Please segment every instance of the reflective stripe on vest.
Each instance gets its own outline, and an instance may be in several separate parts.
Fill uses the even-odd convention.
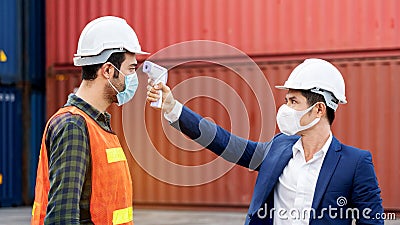
[[[36,202],[34,202],[32,209],[32,216],[34,216],[35,212],[37,207],[40,208],[40,204]]]
[[[132,182],[126,156],[119,142],[118,137],[114,134],[104,130],[90,117],[84,112],[73,106],[69,106],[60,109],[56,114],[52,116],[47,124],[43,135],[38,167],[35,191],[35,199],[32,211],[32,217],[31,224],[43,224],[48,204],[47,200],[50,187],[49,176],[47,152],[45,142],[45,138],[50,121],[57,116],[65,113],[69,113],[82,116],[85,120],[89,134],[92,168],[92,183],[90,205],[90,211],[91,219],[94,224],[133,224],[132,191]]]
[[[128,208],[116,210],[113,213],[113,219],[112,221],[114,225],[121,224],[129,222],[133,220],[133,209],[132,207],[128,207]]]
[[[120,147],[116,148],[114,148],[106,149],[107,159],[108,163],[111,163],[121,161],[125,161],[127,160],[122,148]]]

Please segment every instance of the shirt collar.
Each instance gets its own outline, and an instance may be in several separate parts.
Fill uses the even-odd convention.
[[[102,121],[109,122],[111,117],[111,116],[109,113],[105,112],[103,113],[98,110],[82,99],[74,94],[70,94],[68,97],[68,100],[65,106],[71,106],[71,105],[76,107],[83,111],[91,117],[96,121]]]
[[[293,158],[299,151],[304,157],[304,150],[302,144],[302,138],[299,138],[295,144],[294,144],[292,148],[293,154]],[[330,130],[329,136],[327,140],[323,146],[316,154],[321,154],[326,155],[327,152],[332,142],[332,138],[333,136],[331,131]]]

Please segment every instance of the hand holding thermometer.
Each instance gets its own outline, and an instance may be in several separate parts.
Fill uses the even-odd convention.
[[[149,61],[145,61],[143,65],[143,72],[147,73],[149,77],[154,83],[155,84],[157,84],[161,82],[164,84],[166,84],[168,76],[168,70],[165,68]],[[162,104],[162,90],[159,90],[160,99],[156,102],[152,102],[150,105],[151,107],[160,108],[161,108]]]

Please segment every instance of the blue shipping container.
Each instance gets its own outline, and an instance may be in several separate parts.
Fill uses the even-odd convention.
[[[30,97],[30,126],[29,133],[30,143],[28,157],[28,186],[29,188],[28,193],[28,197],[32,202],[34,199],[34,191],[36,179],[36,174],[40,151],[40,147],[43,133],[45,126],[46,121],[45,120],[45,93],[38,91],[32,91]]]
[[[45,86],[45,19],[45,0],[25,0],[23,6],[24,4],[24,16],[25,20],[23,24],[24,30],[23,48],[25,52],[23,61],[24,71],[24,80],[28,81],[32,84],[40,88]]]
[[[22,204],[22,146],[22,94],[20,90],[16,88],[0,87],[0,167],[0,206],[16,206]]]
[[[22,81],[26,81],[36,86],[41,87],[45,87],[45,5],[44,0],[10,0],[8,1],[0,0],[0,27],[1,31],[0,40],[0,84],[14,84]]]
[[[21,0],[3,1],[0,1],[0,27],[1,31],[0,40],[0,83],[12,83],[16,82],[21,81],[22,77],[22,38],[23,34],[22,21],[22,7]]]

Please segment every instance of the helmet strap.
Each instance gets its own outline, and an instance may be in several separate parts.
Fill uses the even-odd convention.
[[[330,92],[319,88],[314,88],[310,89],[311,92],[319,94],[323,96],[328,107],[334,110],[335,112],[338,107],[339,100]]]

